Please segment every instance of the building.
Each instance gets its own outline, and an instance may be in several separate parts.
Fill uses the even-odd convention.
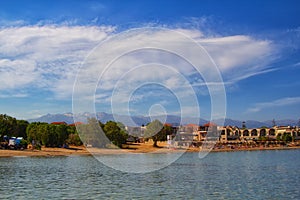
[[[262,141],[275,141],[283,135],[286,134],[291,136],[295,140],[300,140],[300,130],[298,127],[284,126],[275,126],[271,128],[258,128],[246,129],[248,128],[241,129],[237,127],[226,126],[221,128],[221,133],[219,141],[221,143],[250,143]]]
[[[167,141],[169,147],[178,147],[201,146],[204,142],[207,144],[214,144],[217,142],[221,144],[251,144],[258,143],[266,141],[273,142],[277,141],[280,137],[287,134],[291,136],[294,141],[300,141],[300,131],[299,127],[285,126],[276,126],[269,128],[264,127],[258,128],[241,128],[234,126],[219,126],[211,122],[209,122],[201,126],[194,124],[190,124],[178,126],[172,126],[173,132],[173,134],[168,136]],[[144,142],[144,132],[147,126],[136,127],[132,127],[126,126],[125,128],[130,136],[132,141],[140,142]],[[164,124],[170,126],[169,124]]]
[[[57,125],[67,125],[67,123],[63,121],[61,122],[53,122],[50,124]]]
[[[126,130],[129,136],[128,141],[129,142],[144,142],[144,134],[146,127],[144,126],[132,127],[134,126],[125,126],[125,130]]]

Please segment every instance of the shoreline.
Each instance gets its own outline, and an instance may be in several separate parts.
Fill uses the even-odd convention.
[[[171,153],[183,153],[188,152],[186,153],[197,152],[215,152],[213,153],[222,152],[226,152],[249,151],[254,151],[277,150],[289,150],[300,149],[300,146],[282,147],[284,146],[266,147],[255,147],[233,148],[214,149],[206,151],[201,149],[197,148],[180,149],[168,148],[162,143],[160,148],[154,148],[151,143],[145,144],[136,144],[128,145],[126,149],[109,149],[91,148],[87,148],[83,146],[67,148],[46,148],[44,147],[40,150],[32,150],[28,149],[24,150],[0,150],[0,158],[7,157],[43,157],[66,156],[80,156],[103,155],[128,154],[137,154],[148,153],[155,154],[160,153],[164,154]]]
[[[214,149],[210,152],[229,152],[246,151],[258,151],[275,150],[291,150],[300,149],[300,146],[294,146],[286,147],[278,146],[276,147],[257,147],[243,148],[229,149],[231,148],[221,149]]]

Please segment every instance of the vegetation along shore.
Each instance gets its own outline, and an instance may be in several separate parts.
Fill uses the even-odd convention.
[[[201,126],[193,124],[189,124],[181,126],[173,126],[170,124],[163,124],[159,121],[155,120],[145,126],[137,127],[129,127],[117,122],[109,121],[104,124],[94,118],[88,119],[87,123],[78,122],[73,124],[67,124],[64,122],[54,122],[50,124],[39,122],[34,122],[30,123],[24,120],[18,120],[13,117],[4,114],[0,114],[0,136],[1,144],[0,157],[21,156],[59,156],[80,155],[103,154],[144,153],[169,153],[181,151],[192,152],[196,152],[210,150],[214,152],[251,150],[283,150],[300,148],[300,131],[298,127],[282,126],[266,127],[262,127],[255,129],[247,129],[245,126],[241,128],[229,126],[225,127],[210,123],[205,124]],[[203,144],[214,136],[214,131],[218,133],[213,146],[209,149],[203,149]],[[97,130],[100,126],[104,135],[98,135]],[[107,137],[108,140],[102,139]]]

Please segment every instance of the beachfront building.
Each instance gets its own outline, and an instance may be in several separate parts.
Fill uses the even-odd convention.
[[[291,136],[294,141],[300,141],[300,131],[299,127],[285,126],[276,126],[269,128],[264,127],[258,128],[241,128],[234,126],[218,126],[212,122],[199,126],[193,124],[189,124],[178,128],[178,132],[176,138],[177,144],[185,146],[190,144],[198,146],[202,144],[205,141],[217,141],[224,144],[238,144],[245,143],[249,144],[258,143],[264,141],[276,141],[282,136],[287,134]]]
[[[175,142],[171,143],[173,144],[173,147],[187,146],[186,147],[190,146],[194,139],[194,132],[197,130],[198,126],[194,124],[187,124],[189,125],[182,126],[182,125],[177,127],[176,134],[174,134],[172,138],[169,138]]]
[[[241,134],[242,133],[238,127],[226,126],[222,127],[219,127],[219,134],[220,132],[219,142],[224,143],[229,143],[227,142],[234,143],[240,142]],[[248,132],[247,133],[248,135]]]
[[[296,127],[298,128],[292,132],[294,133],[292,133],[295,141],[300,141],[300,128]]]
[[[125,130],[126,130],[129,136],[128,140],[126,141],[131,142],[144,142],[144,133],[146,128],[147,127],[143,125],[141,126],[134,127],[132,126],[125,126]]]
[[[300,131],[298,127],[286,126],[275,126],[271,128],[255,128],[249,129],[245,128],[241,129],[237,127],[225,126],[220,129],[220,137],[219,142],[222,143],[250,143],[262,141],[275,141],[283,135],[285,134],[289,135],[295,140],[300,140]]]
[[[254,144],[261,143],[266,141],[276,143],[281,136],[285,134],[290,135],[293,139],[293,141],[300,141],[300,130],[298,127],[286,126],[276,126],[269,128],[264,127],[258,128],[241,128],[234,126],[218,126],[211,122],[209,122],[201,126],[194,124],[190,124],[178,126],[174,126],[167,124],[173,128],[173,134],[167,137],[167,142],[169,147],[178,147],[201,146],[205,141],[207,145],[210,142],[215,144],[216,141],[220,144]],[[133,127],[126,126],[125,128],[130,136],[128,141],[135,142],[144,142],[144,132],[147,126]]]
[[[201,146],[204,141],[209,142],[207,141],[211,141],[213,142],[217,141],[219,137],[219,133],[218,131],[219,127],[215,124],[210,122],[201,126],[194,124],[190,124],[179,126],[177,129],[175,137],[173,137],[175,146],[185,147],[192,146]]]

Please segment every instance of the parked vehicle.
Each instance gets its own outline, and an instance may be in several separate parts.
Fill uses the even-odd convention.
[[[8,148],[11,149],[25,149],[27,146],[26,142],[23,141],[26,141],[22,138],[24,137],[11,137],[8,142]]]

